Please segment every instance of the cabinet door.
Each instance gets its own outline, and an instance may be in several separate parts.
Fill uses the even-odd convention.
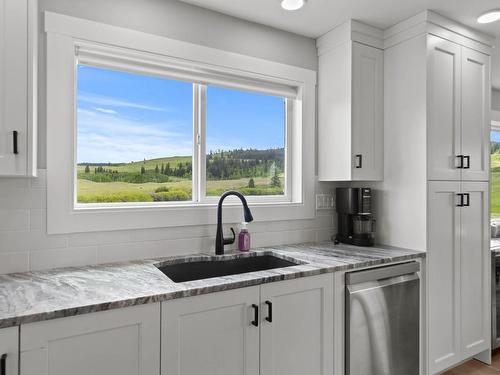
[[[9,328],[0,329],[0,361],[2,360],[1,358],[5,355],[3,359],[5,362],[5,375],[18,375],[19,351],[19,327],[13,327]]]
[[[460,116],[461,58],[461,47],[456,44],[434,36],[428,36],[428,45],[428,118],[427,133],[428,151],[427,164],[429,180],[460,180],[461,176],[460,161],[459,156],[461,152]]]
[[[462,122],[462,152],[467,158],[465,167],[462,172],[462,180],[471,180],[488,181],[489,177],[489,161],[490,155],[489,151],[490,145],[489,137],[490,131],[490,97],[491,93],[490,70],[490,57],[476,51],[462,47],[462,110],[461,114]]]
[[[465,197],[465,207],[461,208],[461,226],[460,237],[461,241],[460,254],[461,331],[461,345],[464,359],[479,353],[489,348],[491,337],[490,325],[491,291],[490,267],[491,257],[489,245],[489,186],[487,182],[462,182],[462,192],[469,195]]]
[[[255,318],[255,310],[252,304],[258,309],[259,297],[259,286],[167,301],[162,304],[162,375],[259,375],[259,327],[252,324]],[[254,323],[259,324],[259,317]]]
[[[32,64],[36,59],[32,26],[36,19],[34,12],[36,1],[28,0],[0,0],[0,175],[14,176],[35,175],[36,165],[34,159],[36,136],[34,132],[34,119],[36,115],[33,105],[34,81],[30,76],[34,78],[36,73],[36,64]],[[14,149],[15,137],[17,137],[17,150]]]
[[[160,304],[157,303],[107,311],[29,324],[21,326],[21,358],[20,375],[108,375],[112,374],[129,375],[158,375],[160,371]]]
[[[260,357],[261,375],[331,375],[333,371],[333,276],[329,274],[315,277],[310,277],[262,285],[261,290],[261,304],[262,308]]]
[[[435,374],[461,361],[460,346],[460,327],[461,323],[459,294],[460,244],[460,209],[457,205],[457,195],[460,191],[460,182],[436,182],[429,182],[428,191],[428,226],[427,277],[427,296],[428,342],[429,374]]]
[[[376,48],[353,42],[352,51],[352,155],[353,180],[383,180],[383,175],[383,59],[383,51]]]

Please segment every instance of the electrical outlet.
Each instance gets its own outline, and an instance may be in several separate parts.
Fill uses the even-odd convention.
[[[334,196],[331,194],[316,194],[316,209],[319,210],[330,210],[334,208]]]

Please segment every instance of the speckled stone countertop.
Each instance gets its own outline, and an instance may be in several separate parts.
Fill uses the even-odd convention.
[[[234,253],[216,257],[212,254],[200,254],[130,262],[50,270],[48,271],[0,275],[0,328],[63,317],[185,297],[289,279],[414,259],[424,257],[425,253],[411,250],[386,247],[361,248],[347,245],[336,245],[331,242],[322,242],[280,246],[256,249],[248,253]],[[162,273],[156,266],[188,260],[218,260],[239,257],[263,255],[270,254],[299,263],[295,266],[181,283],[175,283]]]

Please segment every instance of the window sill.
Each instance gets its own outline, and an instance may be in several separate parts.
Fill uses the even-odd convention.
[[[216,209],[217,203],[198,204],[155,207],[148,206],[120,207],[105,207],[101,205],[91,208],[84,208],[70,210],[66,215],[56,215],[48,222],[48,233],[53,234],[121,230],[161,228],[187,226],[216,225]],[[315,209],[312,203],[304,203],[278,202],[276,203],[248,203],[255,221],[260,222],[310,219],[315,217]],[[241,204],[229,202],[224,204],[223,217],[224,223],[237,223],[243,220],[243,212]]]

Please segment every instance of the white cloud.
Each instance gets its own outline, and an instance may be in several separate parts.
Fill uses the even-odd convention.
[[[178,122],[166,123],[145,123],[120,117],[114,114],[101,111],[78,109],[78,117],[77,158],[78,162],[110,162],[114,163],[136,161],[147,159],[174,156],[192,155],[192,145],[191,124],[183,124]],[[172,131],[171,128],[177,128],[185,126],[185,132]]]
[[[97,111],[108,114],[119,114],[115,111],[110,109],[102,108],[94,108],[95,111]]]
[[[107,106],[111,107],[139,109],[153,111],[166,112],[169,108],[153,106],[147,104],[134,102],[102,96],[86,93],[79,92],[78,97],[78,101],[84,102],[98,106]]]

